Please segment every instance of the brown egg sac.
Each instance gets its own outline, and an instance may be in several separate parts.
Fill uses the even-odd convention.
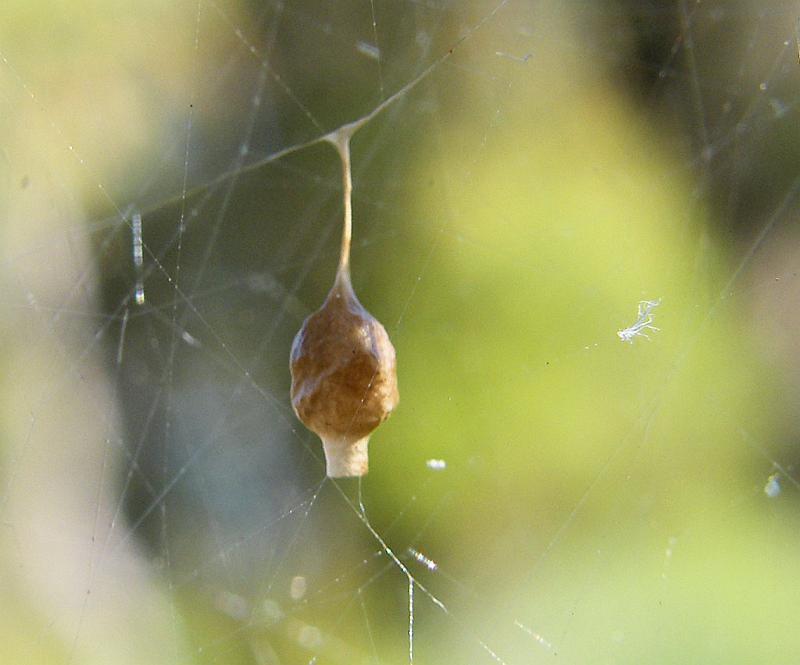
[[[299,419],[322,439],[329,478],[363,476],[368,470],[368,440],[372,431],[388,418],[398,404],[395,351],[383,326],[365,310],[356,297],[346,273],[340,272],[322,307],[305,320],[292,345],[290,364],[292,379],[291,395],[292,405]]]

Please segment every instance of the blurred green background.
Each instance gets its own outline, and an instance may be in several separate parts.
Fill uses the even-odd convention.
[[[377,539],[382,539],[414,576],[413,663],[793,663],[800,644],[794,625],[800,601],[792,576],[800,562],[797,420],[798,378],[797,93],[800,76],[792,4],[644,2],[217,2],[7,2],[0,12],[0,663],[258,663],[409,663],[409,580]],[[354,216],[353,283],[362,302],[386,327],[397,349],[401,400],[396,414],[371,437],[369,475],[362,480],[325,481],[320,443],[295,420],[288,400],[290,343],[302,320],[322,302],[335,274],[341,226],[340,165],[330,145],[306,143],[369,112],[412,80],[417,84],[353,137]],[[615,333],[635,322],[638,301],[659,299],[653,332],[626,345]],[[141,213],[145,261],[137,275],[131,219]],[[134,302],[138,277],[144,286],[145,304]]]

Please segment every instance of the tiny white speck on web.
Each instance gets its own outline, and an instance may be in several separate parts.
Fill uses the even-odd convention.
[[[365,42],[360,41],[355,45],[358,52],[367,57],[375,60],[380,62],[380,51],[378,47],[372,44],[369,44]]]
[[[772,473],[768,478],[764,488],[764,493],[771,499],[779,496],[781,492],[780,478],[780,474],[776,473]]]

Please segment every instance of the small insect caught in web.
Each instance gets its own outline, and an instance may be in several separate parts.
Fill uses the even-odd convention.
[[[637,320],[630,326],[617,332],[618,337],[624,342],[633,343],[634,338],[638,336],[644,337],[650,339],[644,330],[660,331],[660,329],[652,325],[654,321],[652,311],[662,303],[660,299],[653,301],[640,301],[638,305]]]

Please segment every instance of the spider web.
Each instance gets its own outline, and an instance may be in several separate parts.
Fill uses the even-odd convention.
[[[468,2],[188,2],[58,6],[10,1],[0,14],[0,103],[2,110],[0,333],[3,343],[0,579],[4,603],[0,645],[3,663],[287,663],[790,662],[799,645],[792,619],[800,609],[791,576],[798,544],[796,271],[798,39],[793,4],[657,2],[535,3],[501,0]],[[371,437],[370,472],[364,479],[328,480],[319,441],[296,420],[289,404],[288,352],[293,335],[333,284],[341,230],[341,165],[324,137],[351,122],[363,123],[352,139],[354,228],[353,283],[362,302],[386,327],[397,350],[401,400],[398,412]]]

